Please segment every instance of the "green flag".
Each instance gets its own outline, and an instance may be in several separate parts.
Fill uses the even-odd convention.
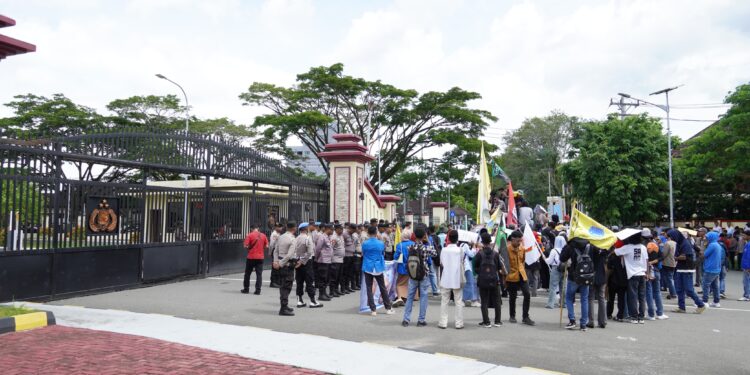
[[[499,177],[506,181],[510,181],[507,175],[501,167],[493,160],[491,160],[492,168],[492,173],[493,177]]]

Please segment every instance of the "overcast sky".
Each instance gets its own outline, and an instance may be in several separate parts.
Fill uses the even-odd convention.
[[[619,91],[647,99],[648,93],[679,84],[686,85],[672,93],[672,105],[721,103],[728,91],[750,79],[750,1],[488,1],[312,1],[300,0],[234,1],[142,0],[122,1],[68,0],[62,1],[0,0],[0,13],[17,20],[16,27],[1,29],[0,33],[35,44],[38,52],[9,58],[0,62],[0,103],[7,103],[15,94],[32,93],[44,95],[63,93],[78,103],[102,110],[110,100],[136,95],[179,93],[174,86],[153,76],[159,72],[184,85],[194,112],[199,117],[228,117],[240,123],[250,123],[260,110],[241,106],[238,96],[255,80],[289,86],[297,75],[312,66],[345,63],[345,73],[418,90],[446,90],[454,86],[480,92],[484,98],[472,105],[493,112],[500,120],[489,129],[486,140],[497,143],[506,130],[517,128],[525,117],[542,116],[556,109],[585,118],[602,118],[616,108],[607,106]],[[694,109],[674,108],[674,118],[710,120],[724,112],[725,108]],[[685,139],[709,123],[674,121],[674,132]],[[662,104],[663,96],[649,98]],[[3,106],[0,117],[11,113]],[[651,113],[664,116],[658,109]]]

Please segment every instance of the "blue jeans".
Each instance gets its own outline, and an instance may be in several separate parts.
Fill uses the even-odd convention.
[[[674,296],[678,293],[676,293],[674,277],[675,277],[675,268],[663,266],[661,271],[662,275],[661,275],[666,285],[667,290],[671,296]]]
[[[438,293],[438,286],[436,270],[435,271],[434,263],[430,263],[429,275],[429,279],[432,291],[433,295],[434,294]]]
[[[743,283],[744,295],[742,295],[746,298],[750,298],[750,270],[743,270]]]
[[[690,272],[675,272],[675,286],[678,298],[678,305],[679,309],[686,310],[685,303],[686,296],[690,297],[698,307],[704,307],[705,305],[694,290],[693,283],[693,278],[694,274]]]
[[[425,322],[428,304],[429,282],[426,278],[420,281],[414,280],[410,278],[408,282],[408,297],[405,305],[403,321],[410,322],[410,318],[413,304],[416,294],[417,289],[419,289],[420,296],[419,305],[419,313],[418,322]]]
[[[581,298],[580,297],[581,314],[580,325],[584,326],[588,323],[589,311],[589,285],[579,285],[570,279],[568,281],[565,299],[569,321],[575,322],[575,313],[573,304],[574,302],[576,292],[580,292]]]
[[[719,284],[720,293],[723,294],[725,293],[726,287],[725,289],[726,284],[725,282],[727,270],[726,266],[721,266],[721,271],[719,275]]]
[[[629,317],[632,319],[642,319],[645,317],[646,303],[646,283],[645,276],[632,276],[628,281],[628,305]]]
[[[660,292],[661,276],[659,272],[654,272],[654,279],[647,281],[646,290],[646,297],[648,308],[648,316],[651,317],[659,316],[663,315],[663,306]]]
[[[463,301],[478,301],[480,298],[478,292],[477,284],[472,271],[467,269],[465,272],[466,282],[463,289]]]
[[[558,269],[555,266],[550,269],[549,293],[548,300],[546,306],[550,308],[554,308],[556,297],[556,293],[559,291],[560,279],[562,276]]]
[[[709,301],[709,294],[713,292],[713,303],[720,303],[719,281],[720,273],[703,272],[702,286],[703,302],[706,303]]]

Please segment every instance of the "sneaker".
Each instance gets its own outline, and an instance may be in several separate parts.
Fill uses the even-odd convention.
[[[739,301],[750,301],[750,298],[746,297],[742,297],[737,300]]]
[[[655,321],[656,319],[656,317],[652,316],[650,316],[646,318],[647,320],[651,321]]]
[[[575,322],[576,321],[570,321],[565,327],[566,329],[571,330],[576,328],[577,326]]]
[[[493,327],[500,327],[504,324],[500,321],[497,321],[493,323]]]
[[[686,310],[678,308],[674,309],[673,308],[672,312],[677,313],[686,313]]]
[[[427,323],[423,321],[418,321],[417,326],[420,327],[427,326]]]
[[[304,307],[308,306],[307,305],[304,301],[300,299],[297,303],[297,305],[295,305],[299,308]]]
[[[593,329],[594,327],[594,323],[592,322],[588,322],[586,325],[586,327],[591,328]]]
[[[492,324],[488,322],[484,323],[486,322],[483,322],[479,323],[480,328],[481,327],[488,328],[492,328]]]
[[[695,313],[696,314],[702,314],[705,310],[706,309],[705,305],[702,307],[700,307],[696,308]]]
[[[511,323],[517,323],[517,321],[514,317],[510,317],[508,321]]]
[[[249,290],[247,289],[241,289],[240,293],[241,292],[243,294],[249,294]]]
[[[437,327],[440,329],[445,329],[448,327],[439,325]]]
[[[390,310],[386,310],[386,314],[389,315],[393,315],[395,313],[393,309],[388,309]]]
[[[670,318],[667,315],[663,314],[656,317],[657,320],[665,320]]]
[[[522,323],[529,326],[535,326],[535,322],[528,317],[527,318],[523,318]]]
[[[409,326],[409,322],[404,320],[401,325],[404,327],[408,327]]]
[[[320,308],[324,306],[324,305],[319,303],[316,301],[312,301],[309,305],[310,308]]]
[[[725,294],[726,293],[720,293],[720,297],[721,299],[725,299],[727,298]]]
[[[398,299],[393,303],[392,307],[399,307],[404,305],[405,303],[402,299]]]
[[[550,309],[554,309],[554,307],[552,306],[546,305],[545,308]]]
[[[460,326],[456,326],[455,329],[460,330],[464,328],[464,326],[462,325]]]
[[[639,323],[638,319],[630,318],[628,318],[628,322],[632,324],[637,324]]]
[[[473,301],[475,302],[472,302],[471,307],[481,307],[481,303],[477,301]]]
[[[584,325],[583,324],[580,328],[581,333],[582,332],[586,332],[588,329],[588,327]]]
[[[711,303],[708,305],[712,308],[721,308],[720,303]]]
[[[640,324],[645,324],[645,321],[642,319],[638,319],[637,323]]]

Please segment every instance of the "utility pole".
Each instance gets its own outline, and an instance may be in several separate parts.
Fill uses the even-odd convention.
[[[634,108],[639,106],[640,102],[636,100],[635,102],[629,102],[624,99],[629,98],[621,94],[617,94],[621,96],[620,97],[619,101],[615,102],[611,98],[609,106],[617,106],[620,113],[620,118],[622,121],[626,115],[627,117],[627,112],[630,106]]]

